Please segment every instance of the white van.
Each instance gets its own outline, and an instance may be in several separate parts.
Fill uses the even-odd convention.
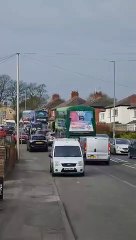
[[[58,139],[55,139],[53,143],[51,154],[49,154],[50,160],[50,172],[51,172],[53,176],[57,174],[66,173],[72,173],[79,174],[83,176],[84,174],[84,163],[83,156],[79,141],[76,139],[71,139],[62,138]]]
[[[100,161],[105,162],[108,166],[110,163],[110,145],[109,138],[105,137],[99,137],[95,136],[97,137],[87,137],[86,140],[86,148],[85,161],[88,162],[96,161]]]

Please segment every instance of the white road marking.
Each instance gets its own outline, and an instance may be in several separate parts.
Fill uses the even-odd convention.
[[[109,159],[114,162],[118,163],[120,162],[112,159]]]
[[[121,162],[128,162],[128,161],[118,158],[113,159],[115,160],[119,160]],[[112,158],[111,160],[113,160]]]
[[[124,180],[122,181],[132,187],[136,188],[136,185],[132,184],[127,181]]]
[[[110,176],[115,179],[120,181],[121,182],[122,182],[136,189],[136,185],[132,184],[129,182],[115,176],[111,174],[107,174]]]
[[[112,161],[118,163],[123,163],[123,162],[125,163],[121,165],[124,166],[125,166],[129,168],[136,169],[136,167],[133,165],[136,165],[136,164],[130,165],[128,164],[132,164],[127,161],[120,159],[116,158],[114,159],[109,159]]]
[[[135,167],[131,165],[132,166],[125,164],[121,164],[124,166],[134,169],[136,169],[136,167]]]

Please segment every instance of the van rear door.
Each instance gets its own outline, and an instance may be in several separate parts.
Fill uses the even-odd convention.
[[[86,151],[86,160],[96,160],[105,161],[109,161],[110,157],[110,156],[109,139],[104,137],[89,137],[87,138]]]

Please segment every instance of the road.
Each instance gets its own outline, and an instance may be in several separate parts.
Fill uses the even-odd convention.
[[[59,191],[60,197],[64,204],[67,215],[75,237],[75,239],[84,240],[114,240],[112,239],[121,240],[129,240],[127,239],[135,240],[136,238],[136,167],[136,159],[128,160],[126,156],[111,156],[111,166],[106,166],[103,164],[95,164],[86,166],[86,175],[84,178],[78,177],[55,177],[55,182]]]
[[[22,154],[23,158],[17,165],[14,172],[6,182],[5,187],[5,200],[0,206],[0,240],[32,240],[65,239],[65,226],[57,202],[62,201],[69,224],[75,239],[82,240],[136,240],[136,159],[128,160],[126,156],[111,156],[111,165],[107,166],[103,164],[96,164],[86,165],[86,173],[85,177],[70,176],[52,177],[49,172],[49,162],[48,153],[32,152],[26,152],[25,146],[23,146]]]

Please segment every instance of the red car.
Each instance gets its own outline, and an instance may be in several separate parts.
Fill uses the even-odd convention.
[[[19,142],[22,143],[27,143],[28,139],[28,135],[24,132],[20,132],[19,135]],[[13,134],[13,138],[16,144],[17,141],[17,133],[15,133]]]
[[[5,138],[7,134],[6,133],[5,129],[2,127],[0,127],[0,138]]]

